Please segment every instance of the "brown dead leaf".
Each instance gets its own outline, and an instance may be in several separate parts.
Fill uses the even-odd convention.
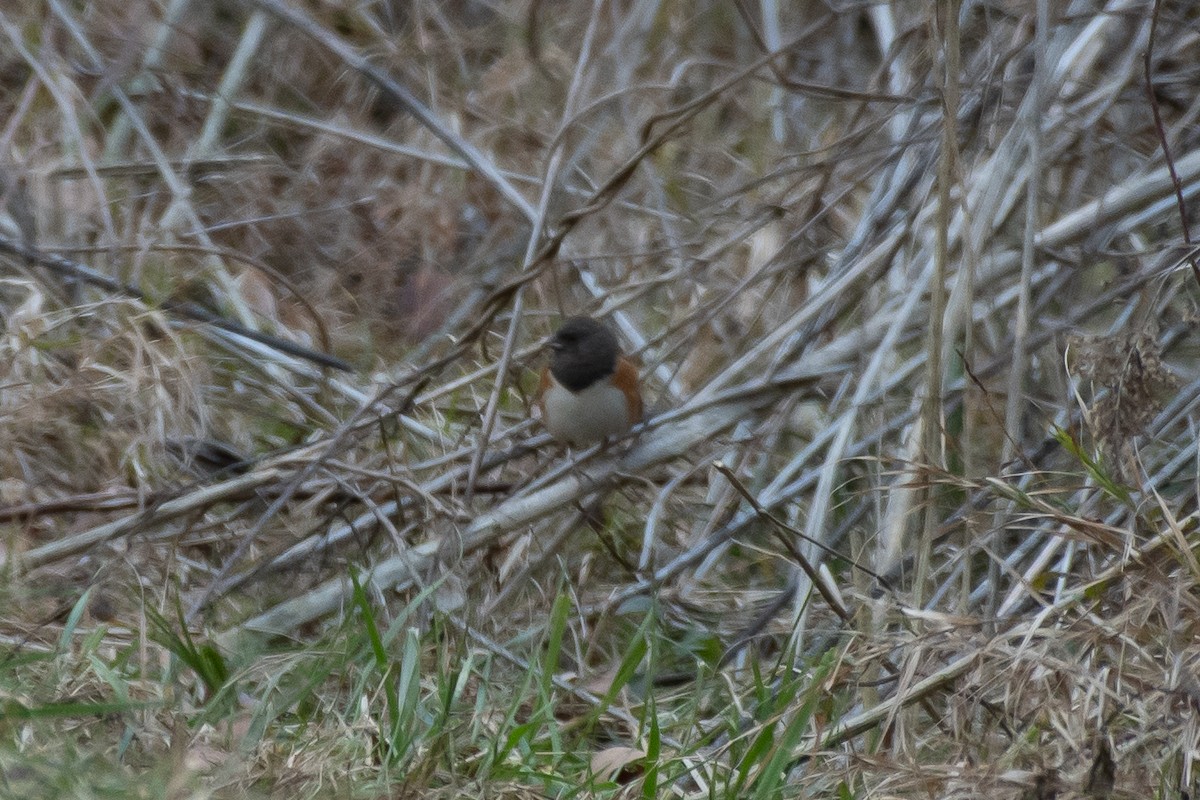
[[[599,751],[594,754],[591,761],[591,770],[596,777],[603,780],[611,780],[620,784],[625,784],[642,775],[644,771],[644,765],[640,762],[647,756],[646,752],[640,749],[622,746],[614,746]]]

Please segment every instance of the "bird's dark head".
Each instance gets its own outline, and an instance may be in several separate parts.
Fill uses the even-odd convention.
[[[563,386],[573,392],[579,392],[615,371],[620,351],[616,336],[606,325],[590,317],[578,316],[567,319],[546,344],[551,351],[550,370],[555,379]]]

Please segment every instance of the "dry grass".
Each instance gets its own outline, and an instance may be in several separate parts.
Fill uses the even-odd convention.
[[[1,61],[0,520],[3,544],[0,789],[15,796],[172,796],[1178,797],[1196,791],[1198,615],[1195,302],[1200,276],[1187,258],[1200,172],[1200,16],[1190,4],[975,5],[933,18],[929,5],[535,2],[61,4],[0,10]],[[527,420],[541,338],[572,312],[607,317],[641,362],[654,417],[633,439],[595,452],[563,453]]]

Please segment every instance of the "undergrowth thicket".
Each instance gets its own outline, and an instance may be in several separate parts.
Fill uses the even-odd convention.
[[[1200,276],[1191,242],[1200,171],[1200,15],[1192,3],[882,4],[627,2],[44,2],[0,9],[0,598],[0,795],[18,797],[1194,797],[1200,737],[1195,322]],[[565,315],[602,316],[641,366],[650,419],[628,439],[584,450],[555,446],[530,418],[544,338]]]

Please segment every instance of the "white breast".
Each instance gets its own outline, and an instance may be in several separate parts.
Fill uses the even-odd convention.
[[[572,393],[556,383],[547,390],[543,398],[544,410],[544,424],[555,438],[577,445],[590,444],[625,432],[630,428],[625,396],[621,391],[604,380],[577,393]]]

